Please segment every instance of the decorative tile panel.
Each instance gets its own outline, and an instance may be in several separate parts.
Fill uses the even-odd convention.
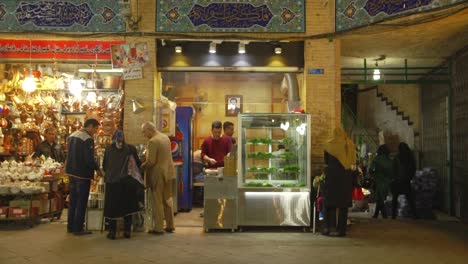
[[[158,0],[157,6],[156,31],[163,32],[305,32],[305,9],[304,0],[249,0],[239,1],[201,0],[182,1],[170,0]]]
[[[0,4],[0,31],[5,32],[30,31],[60,31],[83,32],[121,32],[125,31],[125,24],[120,14],[122,7],[118,0],[105,0],[93,1],[71,0],[55,1],[47,0],[23,0],[19,1],[15,0],[2,0]]]
[[[373,23],[385,20],[385,19],[402,15],[407,15],[442,7],[462,2],[467,0],[336,0],[336,30],[341,31],[353,28],[367,25]]]

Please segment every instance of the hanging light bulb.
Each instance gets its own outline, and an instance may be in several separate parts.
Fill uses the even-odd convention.
[[[71,94],[78,98],[81,98],[81,94],[83,90],[83,87],[79,78],[78,72],[75,72],[74,78],[71,81],[69,85],[69,90]]]
[[[26,92],[30,93],[35,91],[37,87],[36,84],[34,77],[32,74],[32,69],[29,69],[29,73],[27,77],[23,80],[22,87],[22,89]]]
[[[30,55],[29,62],[30,66],[28,76],[27,75],[23,81],[22,88],[25,92],[31,93],[29,92],[33,92],[37,89],[34,77],[32,73],[32,42],[30,38],[29,49]]]
[[[380,80],[381,76],[380,74],[380,70],[378,69],[374,69],[373,74],[373,79],[376,80]]]
[[[26,92],[34,92],[36,89],[36,84],[34,78],[35,77],[29,76],[25,78],[22,85],[22,89]]]
[[[373,70],[373,80],[380,80],[381,76],[381,73],[379,69],[377,68]],[[378,63],[376,60],[375,66],[378,67]]]

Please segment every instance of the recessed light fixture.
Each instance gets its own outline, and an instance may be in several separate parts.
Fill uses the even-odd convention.
[[[175,52],[178,53],[182,53],[182,46],[178,45],[176,46],[175,47]]]
[[[276,46],[274,50],[275,54],[282,54],[282,48],[280,46]]]
[[[216,53],[216,44],[215,42],[211,42],[209,46],[209,53],[213,53],[212,54]]]
[[[244,42],[240,42],[239,44],[238,53],[241,54],[245,54],[246,52],[245,44]]]

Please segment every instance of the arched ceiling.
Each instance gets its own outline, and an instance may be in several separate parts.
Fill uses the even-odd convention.
[[[384,23],[354,30],[341,35],[342,45],[342,67],[363,67],[363,59],[367,57],[368,65],[372,65],[374,60],[383,54],[387,57],[384,61],[379,62],[379,66],[383,64],[388,67],[403,67],[404,59],[408,59],[408,66],[417,67],[421,67],[438,66],[451,56],[468,45],[468,1],[463,4],[430,13],[419,14],[392,20]]]

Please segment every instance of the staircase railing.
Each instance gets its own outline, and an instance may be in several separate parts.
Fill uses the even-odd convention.
[[[342,101],[342,124],[344,129],[346,130],[357,146],[363,143],[368,144],[368,152],[375,153],[378,147],[378,143],[369,133],[366,128],[365,128],[357,117],[349,107],[349,106]]]

